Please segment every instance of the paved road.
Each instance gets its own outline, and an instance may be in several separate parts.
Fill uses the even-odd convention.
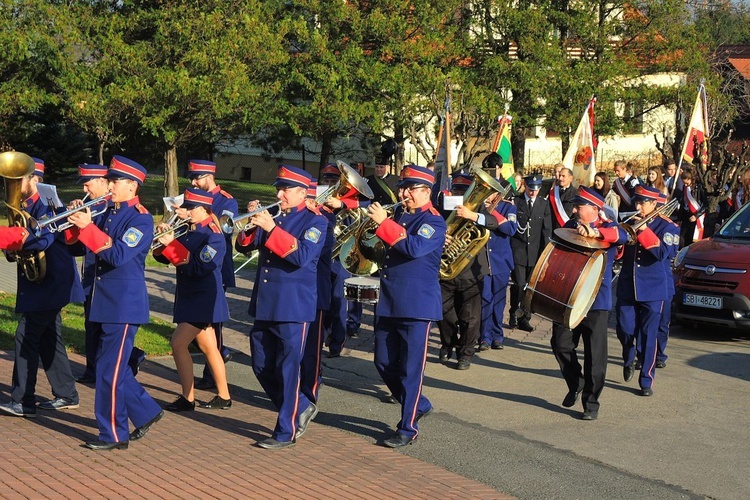
[[[750,418],[750,339],[714,329],[691,331],[675,328],[670,342],[668,367],[657,372],[654,397],[639,397],[635,380],[627,384],[622,381],[619,346],[612,327],[609,332],[610,361],[599,421],[585,422],[578,419],[582,408],[565,409],[559,405],[567,391],[549,349],[550,322],[534,318],[535,332],[511,331],[504,350],[481,353],[470,370],[460,372],[437,361],[438,335],[431,338],[424,390],[437,410],[422,422],[419,442],[403,450],[404,454],[486,484],[498,491],[520,498],[608,499],[633,498],[696,498],[745,499],[750,491],[750,459],[748,433]],[[386,394],[372,363],[372,330],[365,324],[358,339],[348,342],[344,357],[324,361],[324,386],[321,392],[321,412],[314,425],[349,433],[363,442],[377,443],[398,421],[398,407],[381,401]],[[250,372],[246,334],[251,322],[245,311],[251,283],[243,275],[239,288],[229,291],[232,321],[226,334],[226,344],[240,352],[228,366],[234,394],[253,404],[264,405],[262,392]],[[148,272],[152,312],[170,317],[173,269],[153,269]],[[174,367],[170,358],[149,360],[146,370]],[[342,477],[336,467],[319,471],[334,483]]]

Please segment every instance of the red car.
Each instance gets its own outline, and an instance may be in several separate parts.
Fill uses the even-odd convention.
[[[676,292],[673,301],[673,315],[679,321],[709,323],[737,329],[750,330],[750,204],[745,204],[741,209],[728,218],[718,231],[710,238],[696,242],[680,250],[674,261],[673,268]]]

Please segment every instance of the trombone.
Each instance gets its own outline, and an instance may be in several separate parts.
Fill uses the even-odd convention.
[[[78,212],[101,203],[107,200],[113,195],[110,191],[106,194],[85,203],[79,207],[67,210],[47,219],[43,219],[38,221],[32,218],[30,220],[30,225],[34,230],[36,236],[39,237],[42,231],[46,228],[52,233],[65,231],[74,225],[70,222],[66,222],[58,224],[59,221],[66,219],[71,215]],[[105,203],[104,207],[98,210],[92,210],[91,215],[92,219],[97,216],[103,213],[109,208]],[[84,198],[88,197],[88,193]]]
[[[219,219],[220,227],[225,234],[230,235],[234,233],[235,229],[242,231],[248,228],[249,224],[245,224],[240,227],[239,224],[252,217],[264,211],[268,210],[281,204],[281,200],[268,206],[259,206],[254,210],[234,218],[229,215],[222,215]],[[277,218],[281,213],[280,211],[271,218]]]
[[[153,241],[151,246],[151,250],[159,249],[164,246],[158,239],[172,232],[174,232],[175,239],[185,235],[188,231],[190,224],[190,216],[186,219],[179,219],[177,214],[175,212],[166,223],[170,227],[160,232],[154,231]]]

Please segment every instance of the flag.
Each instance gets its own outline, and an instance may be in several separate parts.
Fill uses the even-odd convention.
[[[450,182],[452,170],[451,154],[450,125],[450,105],[449,100],[446,100],[446,112],[445,117],[441,122],[438,135],[437,154],[435,160],[435,188],[432,192],[446,191],[450,190]]]
[[[562,162],[564,166],[572,170],[573,174],[573,184],[576,186],[582,185],[588,187],[593,184],[596,172],[595,156],[597,143],[594,134],[594,106],[597,98],[592,97],[582,117]]]
[[[705,102],[706,99],[705,88],[701,83],[695,103],[682,151],[682,160],[693,163],[696,154],[705,154],[706,150],[695,152],[696,140],[699,147],[703,147],[706,139],[708,128],[707,116]],[[705,166],[705,157],[702,162]]]
[[[499,129],[493,145],[493,150],[497,152],[503,160],[503,164],[500,173],[500,177],[506,180],[516,189],[514,174],[515,172],[511,142],[511,124],[512,116],[505,114],[498,118]]]

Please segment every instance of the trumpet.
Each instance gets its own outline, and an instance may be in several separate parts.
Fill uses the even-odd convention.
[[[248,228],[249,224],[245,224],[240,227],[239,224],[252,217],[264,211],[268,210],[281,204],[281,200],[268,206],[259,206],[254,210],[234,218],[228,215],[222,215],[219,219],[220,227],[225,234],[233,234],[236,229],[242,231]],[[280,211],[272,217],[274,218],[278,217],[281,213]]]
[[[174,237],[178,238],[186,234],[189,228],[190,222],[190,216],[186,219],[179,219],[177,214],[173,214],[166,223],[170,227],[160,232],[154,232],[153,241],[151,247],[152,251],[165,245],[158,241],[160,238],[170,233],[174,232]]]
[[[85,203],[79,207],[67,210],[47,219],[37,220],[31,218],[29,222],[34,231],[36,236],[39,237],[42,231],[46,228],[52,233],[65,231],[74,225],[67,221],[61,224],[58,224],[59,221],[66,219],[71,215],[78,212],[101,203],[107,200],[113,195],[110,191],[106,194]],[[108,208],[105,203],[104,207],[98,210],[92,210],[91,215],[92,219],[97,216],[105,212]],[[88,193],[84,198],[88,197]]]

